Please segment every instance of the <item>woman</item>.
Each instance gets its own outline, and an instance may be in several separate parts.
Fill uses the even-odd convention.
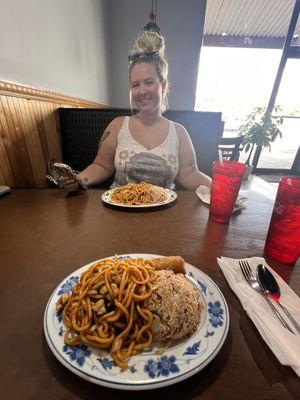
[[[163,117],[162,113],[166,108],[166,97],[168,93],[168,65],[164,55],[164,38],[157,33],[146,31],[142,36],[138,38],[129,57],[129,79],[131,87],[130,98],[138,110],[138,114],[127,117],[118,117],[109,124],[100,140],[98,153],[93,163],[78,175],[81,181],[87,185],[95,184],[105,180],[115,172],[115,179],[112,188],[132,182],[137,183],[143,181],[171,189],[175,187],[175,177],[187,190],[194,190],[201,184],[210,187],[211,179],[198,170],[194,148],[190,138],[184,127]],[[73,179],[61,178],[60,182],[67,191],[74,191],[78,189],[78,184]]]

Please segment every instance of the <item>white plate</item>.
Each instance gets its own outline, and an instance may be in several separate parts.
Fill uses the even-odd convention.
[[[89,267],[92,263],[77,269],[62,281],[53,292],[47,304],[44,316],[44,330],[46,339],[52,352],[63,365],[82,378],[102,386],[126,390],[147,390],[171,385],[184,380],[200,371],[214,358],[221,348],[227,336],[229,325],[229,316],[227,304],[222,293],[213,281],[205,274],[190,264],[185,264],[187,276],[199,290],[202,297],[205,309],[202,313],[201,321],[197,331],[190,337],[166,349],[163,354],[159,354],[155,345],[151,352],[144,352],[130,358],[127,371],[122,372],[112,360],[108,352],[100,358],[98,349],[83,345],[74,347],[65,345],[63,339],[65,328],[61,320],[61,314],[56,313],[56,302],[63,293],[69,293],[74,283],[78,282],[81,273]],[[161,256],[148,254],[131,254],[118,257],[137,257],[152,258]]]
[[[115,189],[110,189],[102,194],[101,198],[103,202],[117,207],[128,208],[135,208],[139,209],[143,208],[160,207],[158,206],[168,205],[172,203],[177,199],[177,195],[173,190],[169,189],[165,189],[168,195],[167,199],[163,201],[150,204],[140,205],[126,205],[118,203],[111,201],[110,197],[112,193]]]

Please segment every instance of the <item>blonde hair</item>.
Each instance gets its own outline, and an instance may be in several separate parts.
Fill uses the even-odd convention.
[[[144,34],[137,38],[132,49],[128,58],[129,60],[129,77],[132,70],[135,65],[141,63],[151,63],[154,67],[159,79],[162,85],[164,83],[166,84],[162,99],[161,110],[163,112],[167,109],[168,105],[167,96],[169,90],[168,73],[168,63],[164,53],[165,53],[165,42],[163,37],[157,33],[152,31],[145,31]]]

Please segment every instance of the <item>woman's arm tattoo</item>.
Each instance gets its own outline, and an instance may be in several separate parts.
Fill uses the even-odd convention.
[[[198,169],[196,162],[196,161],[195,157],[193,157],[189,160],[188,165],[188,166],[191,170],[191,172],[197,171]]]
[[[99,142],[98,148],[98,152],[99,151],[104,141],[108,136],[110,133],[110,131],[104,131],[104,132]]]

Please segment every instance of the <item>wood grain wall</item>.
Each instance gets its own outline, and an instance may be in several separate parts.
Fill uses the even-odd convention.
[[[36,187],[40,188],[48,186],[45,176],[47,172],[47,162],[51,156],[61,161],[60,134],[58,112],[58,108],[65,107],[107,108],[107,106],[60,94],[0,81],[0,185],[7,185],[11,187]]]

